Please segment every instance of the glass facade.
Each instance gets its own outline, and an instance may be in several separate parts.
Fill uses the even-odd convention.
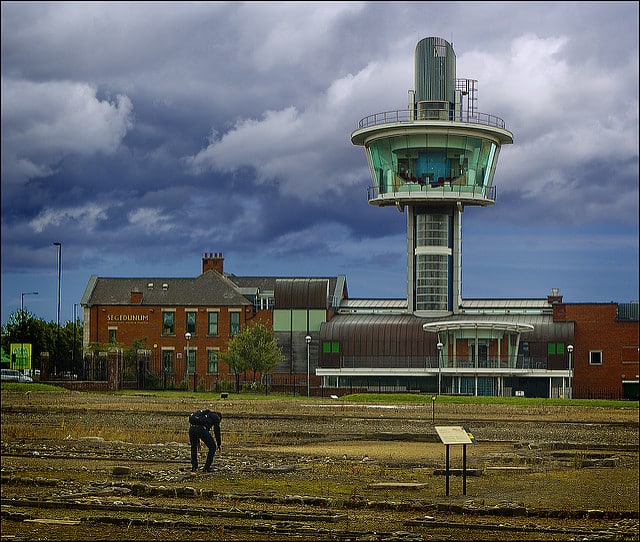
[[[431,254],[416,256],[416,284],[415,288],[416,302],[416,310],[442,310],[446,311],[449,310],[449,283],[448,279],[449,257],[445,255]]]
[[[490,140],[477,137],[439,133],[430,133],[387,137],[371,142],[366,146],[376,195],[397,192],[407,192],[433,189],[448,190],[460,193],[488,194],[493,181],[493,176],[500,148]]]
[[[452,248],[453,244],[452,223],[453,217],[450,211],[446,212],[433,212],[427,213],[425,209],[416,210],[415,218],[415,311],[447,311],[452,309],[450,300],[452,292],[451,280],[452,266]]]

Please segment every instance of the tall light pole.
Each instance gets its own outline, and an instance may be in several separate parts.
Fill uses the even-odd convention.
[[[567,346],[569,366],[568,389],[569,387],[568,393],[569,397],[573,399],[572,386],[572,371],[573,373],[572,360],[574,347],[571,344]]]
[[[438,355],[438,396],[441,395],[441,364],[442,366],[441,360],[443,345],[443,343],[439,342],[437,343]]]
[[[185,369],[185,378],[187,385],[187,390],[188,388],[188,374],[189,352],[189,342],[191,338],[191,334],[190,332],[186,332],[185,334],[185,338],[187,342],[186,352]],[[194,372],[194,381],[195,379],[195,370]]]
[[[76,338],[77,318],[77,312],[78,304],[74,302],[73,307],[73,334],[72,357],[72,371],[77,374],[81,373],[76,370],[76,362],[75,358],[77,337]]]
[[[24,295],[38,295],[37,291],[34,292],[29,292],[21,293],[21,342],[21,348],[20,355],[24,360]]]
[[[307,397],[310,397],[310,345],[312,338],[310,335],[306,335],[305,338],[306,345],[307,349]]]
[[[60,319],[61,297],[61,242],[54,242],[53,245],[57,247],[57,327],[56,350],[56,358],[60,347]],[[57,359],[54,363],[54,373],[58,374],[57,373]]]

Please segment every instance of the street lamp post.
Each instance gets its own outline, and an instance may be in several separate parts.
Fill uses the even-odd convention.
[[[77,370],[76,364],[76,360],[75,356],[76,352],[77,334],[76,335],[77,325],[77,310],[78,304],[74,302],[73,307],[73,335],[72,358],[72,371],[77,374],[79,374],[82,372]]]
[[[441,359],[442,351],[443,347],[443,343],[439,342],[437,343],[438,355],[438,396],[441,395],[441,364],[442,366]]]
[[[23,359],[24,357],[24,295],[38,295],[37,291],[33,292],[29,292],[21,293],[21,342],[21,349],[20,354]]]
[[[187,342],[186,352],[185,367],[185,379],[188,385],[188,374],[189,354],[190,350],[189,349],[189,342],[191,338],[191,334],[190,332],[186,332],[185,334],[185,338]],[[195,370],[194,372],[194,382],[195,380]]]
[[[61,242],[54,242],[53,245],[57,247],[57,326],[56,349],[56,353],[54,359],[54,373],[57,374],[57,354],[60,348],[60,319],[61,297]]]
[[[307,349],[307,397],[310,397],[310,345],[312,338],[310,335],[306,335],[305,338],[306,345]]]
[[[569,398],[573,398],[572,387],[572,380],[573,366],[572,368],[573,362],[573,352],[574,348],[571,344],[567,346],[568,354],[569,367],[568,388],[568,394]]]

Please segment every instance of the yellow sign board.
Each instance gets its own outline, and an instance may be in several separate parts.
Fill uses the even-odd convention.
[[[11,363],[11,368],[19,370],[31,369],[31,365],[32,345],[29,343],[10,343]]]

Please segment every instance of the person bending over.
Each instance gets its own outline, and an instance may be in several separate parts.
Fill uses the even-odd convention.
[[[203,409],[192,413],[189,417],[190,428],[189,429],[189,436],[191,451],[191,474],[197,474],[198,468],[198,452],[201,447],[201,441],[208,447],[207,457],[203,469],[204,472],[211,472],[211,466],[217,449],[221,451],[221,437],[220,422],[223,415],[219,412],[213,412],[207,409]],[[210,432],[213,427],[214,437]]]

